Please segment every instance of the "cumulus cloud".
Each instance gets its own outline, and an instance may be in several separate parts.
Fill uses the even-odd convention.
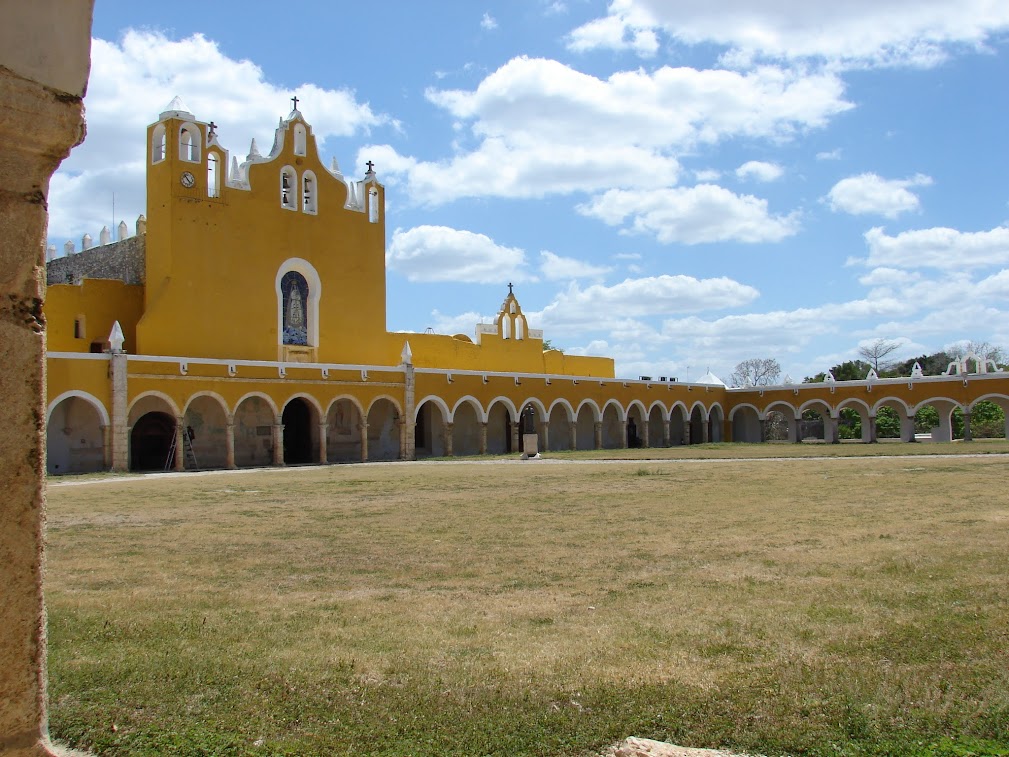
[[[485,12],[481,20],[481,28],[488,31],[496,29],[498,27],[498,23],[494,17],[489,12]]]
[[[873,214],[895,219],[901,213],[918,209],[920,205],[919,197],[908,189],[912,187],[923,187],[932,185],[932,180],[929,176],[918,174],[908,179],[886,180],[872,172],[842,179],[832,187],[825,199],[834,212],[844,212],[854,215]]]
[[[771,182],[781,177],[784,172],[780,166],[774,163],[759,161],[748,161],[737,168],[735,172],[737,177],[744,180],[751,179],[763,182]]]
[[[447,227],[423,225],[406,230],[396,229],[388,248],[386,258],[389,269],[398,272],[413,282],[442,282],[497,283],[508,281],[528,281],[532,279],[527,270],[525,253],[521,249],[501,246],[485,235]]]
[[[598,218],[610,226],[621,225],[630,217],[629,232],[653,235],[659,242],[691,244],[725,241],[756,242],[775,242],[797,233],[799,226],[798,215],[776,216],[768,214],[767,201],[748,195],[738,195],[717,185],[704,184],[689,188],[674,188],[652,191],[612,190],[577,208],[583,215]]]
[[[98,228],[110,222],[112,193],[116,194],[116,219],[134,219],[145,210],[146,125],[155,122],[170,100],[177,94],[198,119],[217,122],[220,142],[234,154],[244,157],[253,136],[267,152],[279,117],[290,112],[292,92],[296,94],[320,144],[328,138],[366,133],[374,127],[396,123],[357,100],[353,92],[343,89],[324,89],[310,83],[291,88],[268,81],[261,68],[250,61],[233,59],[223,54],[216,43],[200,34],[176,41],[158,32],[128,30],[117,43],[95,38],[92,43],[92,65],[86,101],[89,138],[73,151],[53,178],[50,196],[50,239],[77,238],[86,230],[96,237]]]
[[[835,150],[818,152],[815,156],[818,161],[835,160],[840,160],[842,156],[842,150],[838,148],[833,149]]]
[[[691,45],[712,43],[726,47],[726,60],[742,67],[763,59],[785,60],[822,59],[835,65],[860,66],[932,66],[946,59],[956,47],[981,47],[991,38],[1009,29],[1009,5],[988,0],[964,0],[954,4],[944,0],[853,0],[841,4],[822,0],[799,3],[784,0],[756,3],[746,0],[724,0],[718,3],[693,2],[672,4],[662,0],[612,0],[604,17],[590,21],[570,34],[569,47],[581,51],[600,48],[639,51],[634,41],[649,32],[662,32],[679,42]]]
[[[414,201],[433,205],[473,196],[537,198],[556,193],[588,192],[615,187],[666,187],[676,183],[681,169],[676,156],[699,145],[736,137],[781,140],[827,124],[833,116],[852,107],[844,98],[843,82],[831,74],[809,74],[769,67],[744,74],[733,71],[662,67],[657,70],[618,72],[604,79],[583,73],[556,61],[518,56],[485,78],[474,90],[428,90],[427,98],[451,115],[465,132],[453,157],[431,162],[408,159],[400,162],[406,184]]]
[[[612,271],[612,267],[594,265],[576,259],[559,256],[549,251],[541,251],[540,256],[540,264],[543,278],[547,280],[569,280],[585,278],[599,278]]]
[[[872,267],[919,268],[927,267],[948,270],[961,270],[982,267],[1009,264],[1009,227],[1001,226],[988,231],[966,232],[941,227],[903,232],[891,237],[880,227],[871,228],[864,236],[869,248],[869,257],[863,262]]]
[[[756,289],[726,277],[703,279],[682,275],[661,275],[627,280],[611,286],[597,284],[583,288],[573,283],[540,312],[526,315],[547,327],[577,333],[581,330],[602,331],[632,341],[653,333],[653,329],[637,320],[646,317],[739,307],[755,300],[760,295]]]

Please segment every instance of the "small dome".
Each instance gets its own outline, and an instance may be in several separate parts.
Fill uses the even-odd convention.
[[[170,118],[194,119],[194,116],[184,104],[179,96],[175,96],[165,109],[160,115],[158,119],[163,120]]]
[[[699,384],[725,387],[726,385],[723,381],[713,374],[709,369],[705,374],[693,383]]]

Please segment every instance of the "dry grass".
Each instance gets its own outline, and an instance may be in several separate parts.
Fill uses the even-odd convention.
[[[1009,754],[1009,587],[1009,501],[1005,493],[1005,458],[886,458],[694,463],[660,462],[349,466],[146,479],[49,488],[48,590],[52,727],[57,736],[106,754],[583,754],[632,734],[697,746],[726,746],[772,754]]]

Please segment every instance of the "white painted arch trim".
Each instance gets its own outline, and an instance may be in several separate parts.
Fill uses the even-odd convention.
[[[873,405],[872,412],[873,416],[877,415],[879,408],[886,406],[891,407],[895,405],[903,413],[904,419],[912,414],[910,406],[900,398],[892,396],[888,396],[880,399]]]
[[[747,409],[752,410],[757,416],[758,420],[764,420],[765,418],[761,415],[760,411],[756,406],[749,403],[741,403],[743,404],[738,404],[733,407],[729,414],[729,421],[734,421],[736,413],[739,411]]]
[[[291,395],[284,401],[280,414],[282,417],[283,412],[292,401],[300,399],[305,401],[316,410],[317,418],[320,422],[324,417],[321,404],[313,395],[303,392],[299,392]]]
[[[254,391],[244,394],[236,403],[233,412],[233,416],[237,417],[238,412],[242,404],[246,401],[252,398],[258,398],[264,400],[271,409],[275,418],[279,418],[280,414],[276,402],[268,395],[262,392]]]
[[[605,417],[606,412],[609,407],[614,407],[616,411],[618,420],[623,423],[627,421],[627,415],[625,410],[621,404],[615,399],[609,399],[603,406],[601,412],[601,419]]]
[[[89,393],[78,390],[69,390],[59,395],[50,402],[47,409],[46,420],[48,424],[55,407],[65,400],[71,398],[79,398],[91,404],[98,413],[101,421],[101,426],[107,427],[111,425],[110,417],[102,402]]]
[[[564,408],[569,423],[576,421],[576,416],[573,408],[569,401],[563,398],[556,398],[550,405],[547,412],[547,420],[552,416],[555,407],[560,406]]]
[[[949,413],[958,408],[962,410],[966,409],[962,403],[949,397],[943,397],[931,397],[916,404],[910,408],[909,413],[916,415],[919,410],[930,405],[937,405],[936,409],[939,411],[939,408],[949,405]],[[980,401],[980,397],[979,399],[974,402]]]
[[[518,411],[510,398],[503,396],[497,396],[488,403],[487,412],[488,418],[495,404],[500,403],[504,406],[509,414],[509,420],[513,423],[517,422],[518,418]]]
[[[277,307],[277,333],[278,345],[283,346],[283,298],[281,288],[281,281],[286,274],[292,271],[298,272],[305,277],[309,287],[309,294],[307,302],[309,322],[308,337],[309,347],[319,347],[319,303],[321,298],[322,286],[321,279],[313,265],[305,259],[298,257],[292,257],[283,262],[278,269],[275,281],[275,287]]]
[[[387,394],[382,394],[375,397],[371,402],[368,407],[367,413],[363,416],[367,421],[367,418],[378,403],[384,401],[388,401],[393,407],[399,419],[402,419],[404,414],[398,401],[393,397]]]
[[[580,417],[582,411],[585,407],[589,407],[592,412],[593,423],[601,421],[602,413],[597,403],[591,399],[583,399],[578,406],[575,418]]]
[[[450,422],[451,414],[450,409],[443,399],[436,395],[428,395],[416,403],[413,415],[413,421],[415,424],[422,408],[427,402],[431,402],[441,410],[444,423]]]
[[[637,399],[633,399],[628,405],[625,411],[625,417],[629,417],[632,409],[637,407],[642,422],[647,422],[649,416],[648,412],[643,403]]]
[[[997,393],[990,393],[976,399],[970,403],[969,407],[970,411],[978,403],[982,401],[989,401],[999,405],[1005,410],[1009,405],[1009,395]]]
[[[455,423],[455,415],[462,405],[467,404],[473,407],[478,422],[483,423],[487,423],[487,418],[486,413],[478,400],[471,395],[465,395],[458,400],[453,407],[449,416],[449,422]]]
[[[531,397],[524,399],[520,406],[524,410],[528,405],[532,405],[536,410],[541,422],[549,420],[549,414],[546,407],[541,400],[535,397]]]
[[[226,400],[219,394],[215,392],[207,390],[201,390],[190,396],[186,402],[183,412],[183,417],[187,414],[194,402],[201,397],[208,397],[218,402],[227,420],[231,418],[230,409]]]
[[[852,397],[843,400],[837,405],[838,418],[841,410],[851,407],[857,411],[862,418],[869,417],[874,417],[874,412],[872,408],[868,403],[861,399]]]
[[[326,409],[326,418],[328,418],[330,414],[340,401],[348,401],[351,405],[355,407],[362,418],[366,418],[366,413],[365,409],[358,399],[354,396],[349,394],[341,394],[331,400]]]
[[[773,412],[779,412],[789,420],[799,420],[802,416],[793,405],[783,400],[776,400],[765,406],[763,411],[762,418],[766,419],[769,414]]]
[[[144,399],[150,397],[155,397],[165,402],[169,407],[174,419],[181,416],[180,410],[177,404],[173,398],[163,392],[155,390],[148,390],[136,396],[130,404],[127,413],[127,419],[131,416],[138,403]]]
[[[799,418],[807,410],[815,410],[822,413],[824,407],[828,416],[835,419],[838,417],[838,410],[829,403],[824,400],[817,398],[813,398],[801,404],[797,411]]]
[[[648,418],[650,418],[652,412],[656,407],[660,408],[662,421],[667,423],[670,419],[670,411],[660,400],[654,400],[648,409]]]

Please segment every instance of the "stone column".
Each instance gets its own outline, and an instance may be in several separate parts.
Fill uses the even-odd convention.
[[[327,446],[328,440],[327,436],[328,428],[328,421],[321,421],[319,424],[319,464],[328,464],[328,457]]]
[[[868,443],[877,443],[878,439],[877,436],[876,421],[876,417],[873,415],[868,418],[869,433],[868,436]]]
[[[602,422],[596,421],[594,424],[594,446],[597,451],[603,449],[602,432]]]
[[[767,443],[767,422],[766,418],[759,420],[759,439],[760,443]]]
[[[112,388],[111,425],[111,448],[112,470],[118,472],[126,472],[129,468],[129,437],[128,418],[127,355],[121,351],[110,354],[110,369]]]
[[[549,421],[540,421],[539,426],[538,443],[540,452],[547,452],[549,449]]]
[[[788,418],[789,437],[789,441],[793,443],[802,443],[801,432],[801,426],[800,428],[801,419],[794,418]]]
[[[45,322],[42,316],[45,275],[46,198],[52,173],[84,135],[82,95],[88,78],[92,2],[65,3],[58,0],[40,0],[29,3],[4,3],[0,35],[0,193],[0,398],[0,478],[5,492],[0,500],[0,729],[0,755],[7,757],[41,757],[55,752],[49,744],[46,717],[46,624],[42,590],[45,510]]]
[[[577,450],[577,433],[578,425],[576,421],[572,421],[569,423],[570,435],[570,450]]]
[[[840,444],[839,427],[839,419],[831,416],[828,414],[822,415],[824,422],[824,441],[831,444]]]
[[[479,452],[480,455],[487,455],[487,446],[488,422],[481,422],[480,425]]]
[[[511,425],[511,448],[512,452],[519,452],[520,426],[520,422],[513,422]]]
[[[445,423],[444,426],[443,436],[445,456],[450,457],[454,456],[454,441],[453,437],[454,423]]]
[[[691,421],[689,420],[685,420],[683,426],[683,442],[684,446],[688,446],[692,444]]]
[[[111,438],[111,425],[103,425],[101,428],[103,443],[103,467],[106,469],[111,469],[112,461]]]
[[[414,460],[416,456],[415,451],[415,388],[415,370],[412,364],[412,353],[407,342],[404,346],[403,352],[401,356],[404,373],[404,415],[402,419],[406,422],[401,423],[401,458],[405,460]]]
[[[185,470],[185,446],[184,448],[185,420],[183,415],[176,418],[175,437],[175,453],[173,463],[173,467],[175,471],[180,472]]]
[[[272,427],[272,443],[273,447],[272,454],[272,464],[275,466],[282,466],[285,464],[284,459],[284,441],[283,437],[284,433],[284,427],[281,421],[281,418],[277,418],[275,423]]]
[[[971,414],[970,410],[966,409],[963,411],[964,431],[964,441],[969,442],[973,440],[971,425]]]
[[[671,423],[668,419],[661,422],[661,430],[662,436],[661,443],[663,447],[671,447]]]
[[[646,448],[650,447],[649,434],[649,419],[645,419],[641,421],[640,435],[639,433],[640,445],[642,448]]]
[[[359,428],[361,440],[361,462],[367,462],[369,458],[369,446],[368,435],[369,425],[366,420],[362,420],[359,424]]]
[[[625,449],[629,448],[628,441],[628,424],[626,420],[621,422],[621,448]]]
[[[237,468],[235,460],[235,453],[234,420],[232,416],[227,419],[225,440],[226,448],[226,469],[233,470]]]
[[[400,456],[402,460],[415,460],[415,424],[411,422],[400,422],[400,429],[401,443],[400,441],[401,452]]]
[[[908,417],[907,425],[908,429],[907,434],[907,442],[912,443],[916,443],[916,417],[912,415]]]
[[[705,420],[701,420],[701,443],[703,444],[709,442],[709,422]]]

